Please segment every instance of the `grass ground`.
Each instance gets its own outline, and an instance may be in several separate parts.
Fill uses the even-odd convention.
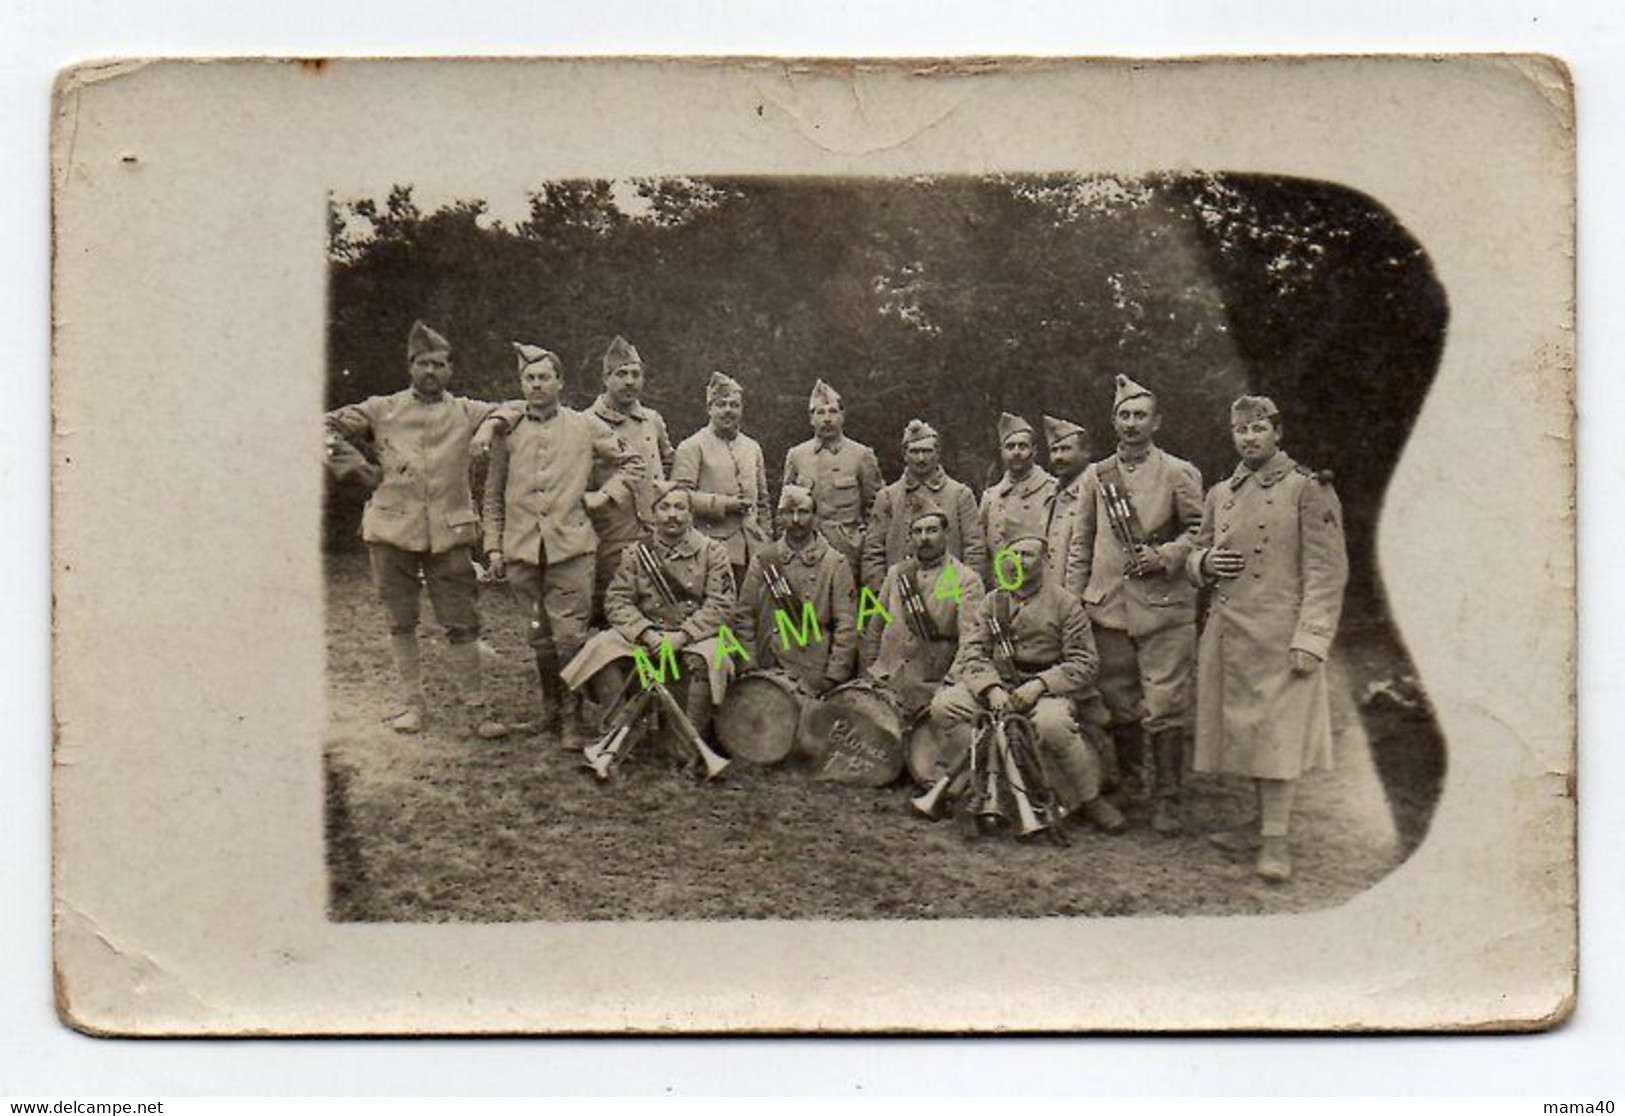
[[[906,787],[869,790],[816,781],[804,772],[733,765],[719,781],[703,785],[682,778],[650,747],[631,757],[612,784],[599,785],[582,764],[579,751],[534,734],[489,743],[466,739],[454,715],[442,641],[427,621],[425,647],[431,718],[421,736],[399,737],[381,723],[391,711],[389,658],[382,619],[359,556],[330,558],[328,586],[328,844],[331,915],[338,920],[415,922],[626,919],[931,918],[1284,913],[1339,905],[1388,874],[1424,835],[1443,765],[1430,721],[1398,713],[1361,722],[1352,699],[1368,682],[1409,668],[1385,623],[1347,624],[1333,661],[1337,767],[1304,780],[1296,820],[1294,881],[1275,887],[1254,879],[1250,864],[1213,849],[1199,834],[1243,819],[1252,793],[1244,780],[1190,779],[1186,798],[1190,835],[1168,840],[1141,825],[1116,838],[1072,828],[1070,847],[1019,844],[1000,836],[967,839],[955,823],[926,821],[910,810]],[[497,591],[482,600],[487,640],[496,651],[487,683],[496,709],[511,720],[534,720],[539,710],[519,617],[510,599]]]

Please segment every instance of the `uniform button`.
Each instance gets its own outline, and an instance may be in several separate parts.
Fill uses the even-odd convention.
[[[1227,509],[1233,508],[1235,501],[1233,500],[1229,500],[1224,504],[1224,508]]]

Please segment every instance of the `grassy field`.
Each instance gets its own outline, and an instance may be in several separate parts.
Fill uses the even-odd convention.
[[[929,823],[910,810],[906,786],[873,791],[820,782],[803,772],[735,764],[717,782],[702,785],[679,776],[653,747],[639,750],[610,784],[600,786],[582,764],[577,742],[526,734],[491,743],[466,739],[454,716],[443,643],[430,620],[423,625],[431,716],[423,735],[402,738],[387,730],[390,666],[383,621],[358,555],[330,558],[327,615],[328,661],[327,813],[331,916],[338,920],[419,922],[619,919],[932,918],[1275,913],[1325,908],[1343,903],[1389,873],[1423,837],[1443,765],[1430,722],[1413,716],[1372,714],[1363,725],[1351,699],[1370,681],[1408,668],[1384,624],[1347,625],[1333,661],[1338,768],[1307,778],[1300,795],[1294,844],[1296,879],[1281,887],[1255,880],[1248,860],[1231,859],[1199,835],[1243,818],[1251,788],[1241,780],[1190,779],[1186,801],[1190,835],[1169,840],[1140,825],[1117,838],[1071,827],[1071,847],[1019,844],[1003,836],[969,839],[952,822]],[[537,717],[534,677],[512,600],[498,591],[482,599],[487,639],[496,652],[487,676],[495,708],[510,721]]]

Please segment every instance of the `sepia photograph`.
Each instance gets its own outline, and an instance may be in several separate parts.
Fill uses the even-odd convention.
[[[1373,544],[1385,493],[1445,347],[1450,303],[1424,247],[1376,200],[1333,182],[1215,171],[1201,174],[599,179],[545,182],[515,197],[421,200],[411,184],[330,203],[325,535],[328,727],[324,751],[331,917],[344,921],[981,918],[1285,913],[1337,906],[1382,880],[1426,838],[1449,751],[1390,611]]]
[[[1561,62],[1538,55],[1159,60],[377,59],[107,61],[62,74],[54,110],[54,938],[58,1013],[92,1035],[1526,1031],[1558,1027],[1576,1007],[1573,91]]]

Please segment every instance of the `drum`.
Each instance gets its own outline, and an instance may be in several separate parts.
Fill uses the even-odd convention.
[[[729,686],[724,701],[715,716],[715,729],[718,740],[731,756],[754,764],[771,765],[783,761],[795,747],[807,696],[787,673],[769,670],[753,672],[736,679]]]
[[[885,688],[865,679],[842,684],[809,706],[803,722],[804,739],[818,778],[847,784],[880,787],[893,783],[902,771],[904,718],[900,706]]]
[[[919,783],[932,783],[947,773],[958,760],[965,746],[964,738],[955,743],[932,718],[928,707],[919,711],[910,722],[905,738],[905,757],[908,770],[912,778]]]

